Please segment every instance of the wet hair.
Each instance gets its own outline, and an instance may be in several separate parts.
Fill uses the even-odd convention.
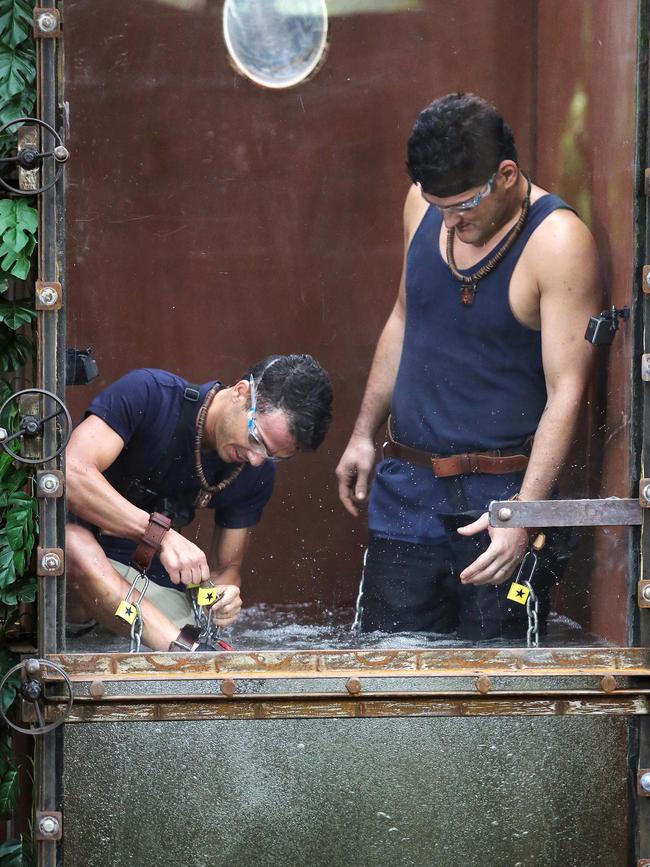
[[[244,378],[254,377],[257,393],[257,409],[261,414],[279,410],[286,413],[289,424],[289,431],[300,451],[315,451],[324,439],[332,419],[332,388],[329,375],[311,355],[305,354],[270,355],[251,368]]]
[[[419,183],[424,192],[442,198],[456,195],[487,182],[504,159],[518,160],[513,133],[496,108],[475,94],[459,92],[446,95],[435,100],[420,113],[408,139],[406,168],[413,183]]]

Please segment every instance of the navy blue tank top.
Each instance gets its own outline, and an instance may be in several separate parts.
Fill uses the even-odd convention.
[[[395,439],[406,445],[444,455],[521,445],[535,431],[547,400],[542,362],[540,333],[520,324],[511,311],[508,295],[511,276],[529,238],[544,219],[556,209],[570,207],[555,195],[545,195],[532,204],[523,230],[500,264],[479,283],[473,306],[465,307],[460,302],[460,286],[439,251],[442,216],[433,206],[427,210],[409,246],[406,268],[406,317],[403,350],[391,403],[392,428]],[[455,512],[444,480],[434,478],[429,470],[392,459],[380,462],[369,501],[369,528],[378,535],[415,542],[434,543],[445,537],[437,514]],[[463,484],[470,508],[485,508],[490,500],[508,496],[518,489],[522,474],[463,476]],[[463,273],[472,274],[491,257],[495,250]]]

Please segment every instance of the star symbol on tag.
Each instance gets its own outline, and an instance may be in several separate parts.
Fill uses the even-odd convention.
[[[213,598],[213,594],[210,592],[209,592],[206,597],[208,602],[211,602]]]
[[[129,615],[130,617],[133,612],[133,610],[131,606],[129,606],[128,608],[127,606],[125,613],[126,613],[128,617]]]
[[[521,598],[522,596],[523,598],[524,593],[523,589],[520,589],[515,592],[517,592],[517,596]]]

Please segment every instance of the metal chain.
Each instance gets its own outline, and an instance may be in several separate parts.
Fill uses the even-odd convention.
[[[528,624],[526,637],[527,643],[527,647],[539,647],[539,600],[532,586],[532,580],[538,564],[537,554],[530,548],[524,556],[521,562],[515,579],[515,583],[525,586],[529,592],[526,601],[526,612]],[[522,581],[520,577],[529,558],[531,559],[532,565],[527,579]]]
[[[131,625],[130,636],[130,644],[129,653],[135,653],[140,651],[144,623],[139,602],[133,602],[132,604],[136,611],[136,616]]]
[[[196,624],[201,630],[197,640],[201,644],[206,644],[215,645],[219,637],[220,628],[213,623],[211,616],[211,606],[200,606],[197,600],[198,588],[187,588],[187,593],[190,601]]]

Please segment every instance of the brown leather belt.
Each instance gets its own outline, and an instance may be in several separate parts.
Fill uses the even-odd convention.
[[[531,436],[522,446],[511,449],[497,449],[474,453],[467,453],[444,456],[409,447],[395,441],[392,436],[389,417],[387,427],[388,440],[383,447],[383,457],[391,457],[433,470],[433,476],[440,478],[470,474],[505,474],[526,470],[533,440]]]

